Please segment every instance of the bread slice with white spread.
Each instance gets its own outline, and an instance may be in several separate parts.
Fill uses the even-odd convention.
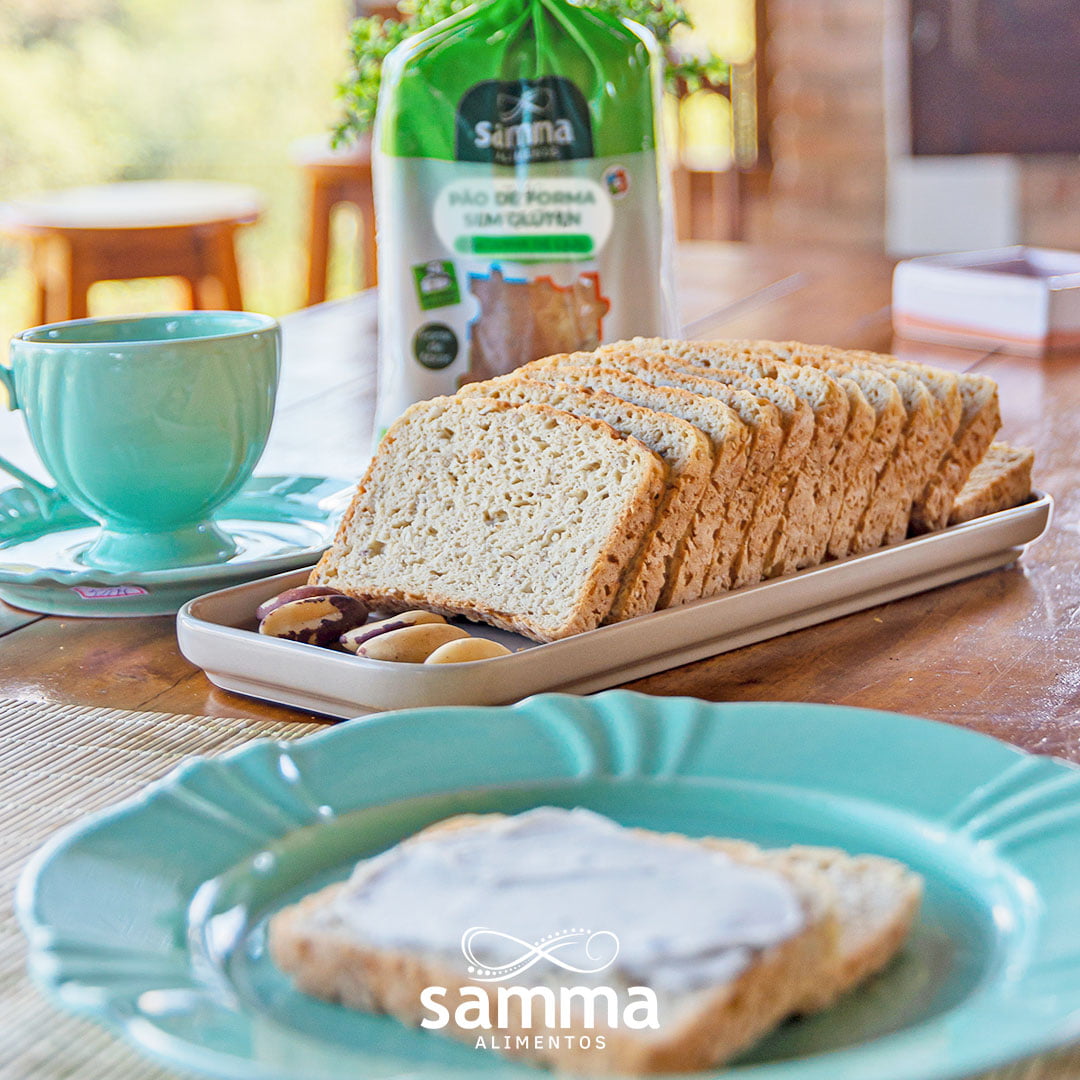
[[[270,921],[269,942],[272,959],[304,992],[364,1010],[389,1013],[409,1025],[437,1028],[441,1034],[562,1071],[594,1075],[693,1071],[717,1066],[756,1041],[796,1009],[837,955],[838,931],[834,893],[827,877],[810,864],[767,865],[686,837],[625,828],[589,811],[542,807],[524,814],[468,816],[447,820],[357,867],[348,881],[330,886],[277,913]],[[559,1005],[540,1012],[546,991]],[[484,1014],[492,1027],[469,1024]],[[634,1001],[636,1022],[625,1009]]]
[[[621,435],[635,437],[661,458],[668,470],[668,484],[654,522],[646,534],[635,557],[624,573],[615,600],[605,622],[613,622],[654,611],[666,583],[678,581],[683,561],[694,554],[684,542],[711,477],[713,457],[710,441],[698,428],[667,413],[634,405],[604,391],[526,379],[514,373],[491,380],[468,384],[459,391],[459,395],[480,395],[515,404],[538,403],[605,422]]]
[[[422,609],[483,621],[545,642],[599,627],[610,611],[622,577],[632,562],[667,490],[666,469],[657,456],[636,439],[621,437],[607,424],[537,404],[514,405],[479,396],[435,399],[413,405],[385,434],[331,545],[310,576],[311,584],[332,586],[382,612]]]
[[[713,840],[719,848],[747,860],[785,870],[817,870],[829,880],[839,928],[834,958],[817,976],[794,1010],[799,1014],[821,1011],[886,967],[907,939],[922,903],[923,878],[899,861],[878,855],[852,855],[839,849],[799,845],[777,849],[761,849],[744,841]]]

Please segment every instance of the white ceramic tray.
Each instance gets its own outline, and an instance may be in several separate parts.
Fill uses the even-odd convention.
[[[188,602],[177,615],[180,650],[219,687],[256,698],[345,719],[371,711],[423,706],[504,704],[544,691],[591,693],[1010,564],[1049,527],[1052,497],[1037,492],[1029,503],[867,554],[809,569],[710,599],[653,613],[544,645],[491,627],[466,624],[472,633],[497,640],[514,650],[512,655],[457,665],[413,665],[382,662],[258,635],[253,611],[261,601],[307,579],[307,570],[295,571],[207,594]]]

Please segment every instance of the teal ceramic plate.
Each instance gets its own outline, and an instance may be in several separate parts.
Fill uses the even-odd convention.
[[[0,492],[0,598],[16,606],[48,614],[100,617],[168,614],[208,589],[219,589],[316,562],[329,543],[354,487],[348,481],[314,476],[270,476],[253,478],[215,516],[216,523],[237,540],[238,553],[223,563],[156,571],[110,571],[87,567],[78,558],[98,532],[98,526],[67,504],[47,522],[34,501],[24,489],[16,487]]]
[[[258,742],[219,759],[194,760],[131,801],[63,833],[36,857],[21,881],[17,906],[30,942],[32,975],[57,1003],[105,1023],[156,1059],[215,1076],[264,1080],[469,1080],[537,1077],[535,1070],[381,1017],[361,1014],[297,994],[266,958],[265,921],[279,906],[346,874],[351,865],[440,818],[465,811],[517,811],[543,804],[588,806],[627,825],[747,838],[767,845],[822,844],[898,857],[926,876],[926,903],[907,947],[886,971],[826,1013],[781,1027],[729,1073],[759,1080],[936,1080],[964,1075],[1080,1037],[1080,771],[964,730],[893,714],[801,704],[714,704],[612,691],[589,698],[544,694],[511,707],[420,709],[351,722],[295,743]]]

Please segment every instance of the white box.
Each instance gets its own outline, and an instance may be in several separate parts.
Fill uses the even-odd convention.
[[[1018,246],[975,252],[925,256],[900,262],[895,269],[893,283],[893,325],[902,337],[925,341],[996,348],[1026,354],[1039,354],[1052,349],[1080,349],[1080,253]]]

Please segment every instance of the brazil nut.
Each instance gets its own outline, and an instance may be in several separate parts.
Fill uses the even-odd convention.
[[[415,625],[428,624],[445,624],[447,620],[442,616],[429,611],[412,610],[357,627],[342,635],[339,643],[346,650],[354,653],[367,641],[377,636]]]
[[[481,637],[469,637],[469,638],[450,641],[440,646],[425,659],[424,664],[446,664],[476,661],[510,654],[511,650],[496,642]]]
[[[312,585],[304,585],[288,589],[272,597],[260,604],[256,610],[256,618],[261,621],[274,610],[293,601],[323,596],[342,595],[340,591],[326,586]]]
[[[363,623],[368,613],[365,605],[356,599],[339,594],[333,594],[292,600],[274,609],[260,621],[259,632],[264,635],[317,645],[326,646],[336,643],[342,633]]]
[[[370,659],[404,663],[422,663],[440,646],[448,642],[468,637],[467,632],[458,627],[447,624],[430,623],[410,626],[377,635],[358,647],[356,655]]]

